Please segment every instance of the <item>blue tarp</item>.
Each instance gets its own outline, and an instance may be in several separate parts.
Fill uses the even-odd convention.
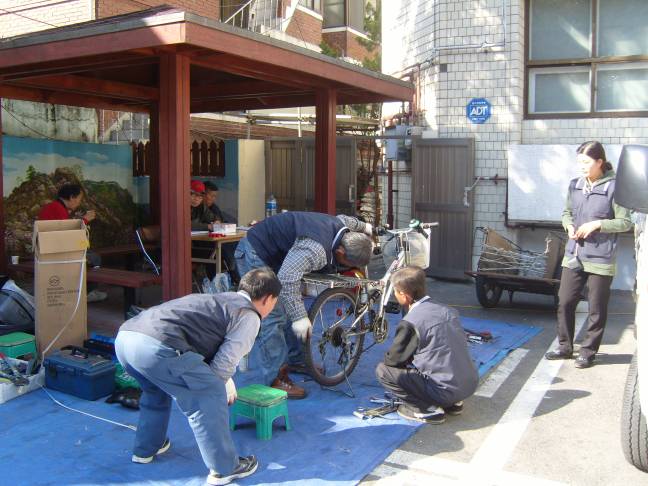
[[[134,431],[66,410],[52,401],[42,389],[0,405],[0,462],[3,466],[0,476],[0,486],[38,485],[203,485],[207,473],[186,418],[174,407],[169,429],[172,448],[147,466],[129,462]],[[356,408],[370,406],[369,397],[383,394],[372,372],[388,346],[389,339],[363,356],[351,379],[355,399],[341,393],[348,390],[346,383],[338,386],[338,391],[322,389],[312,381],[303,383],[310,395],[307,399],[288,403],[292,432],[281,428],[282,419],[276,420],[272,441],[257,441],[253,424],[244,422],[233,435],[241,455],[254,454],[259,458],[259,471],[239,484],[355,484],[378,465],[392,451],[413,434],[419,424],[406,421],[393,414],[384,419],[360,420],[351,414]],[[494,336],[492,343],[471,345],[471,353],[482,376],[508,353],[540,332],[540,327],[464,318],[464,326],[475,331],[489,330]],[[121,423],[137,425],[137,412],[99,401],[89,402],[56,392],[49,392],[66,405]],[[459,416],[448,420],[462,420]]]

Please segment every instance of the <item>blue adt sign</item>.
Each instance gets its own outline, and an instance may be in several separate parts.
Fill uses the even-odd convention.
[[[466,105],[466,115],[469,120],[473,123],[478,124],[482,124],[488,120],[491,115],[491,105],[487,99],[483,98],[474,98]]]

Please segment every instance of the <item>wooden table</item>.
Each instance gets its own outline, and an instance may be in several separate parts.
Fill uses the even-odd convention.
[[[192,257],[192,262],[197,263],[201,263],[214,264],[216,267],[216,273],[221,273],[222,269],[221,267],[222,245],[225,243],[232,243],[237,242],[246,236],[247,232],[237,232],[237,233],[221,236],[210,236],[207,234],[193,235],[191,236],[192,242],[196,242],[200,241],[205,242],[209,242],[214,244],[214,248],[209,257],[210,258],[196,258]]]

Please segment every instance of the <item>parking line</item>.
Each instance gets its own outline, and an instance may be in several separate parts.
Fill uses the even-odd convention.
[[[471,460],[471,472],[482,482],[485,474],[497,474],[503,469],[514,451],[527,428],[538,406],[544,397],[563,364],[562,360],[551,361],[542,358],[530,377],[510,405]],[[576,327],[575,336],[579,334],[587,319],[587,314],[579,314],[580,320]],[[557,337],[547,349],[555,349],[559,343]]]
[[[512,351],[481,384],[475,393],[476,396],[488,398],[492,398],[499,388],[510,375],[528,352],[527,349],[519,348]]]

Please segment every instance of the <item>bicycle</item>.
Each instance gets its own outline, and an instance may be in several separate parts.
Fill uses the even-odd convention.
[[[304,345],[305,363],[310,374],[317,383],[324,386],[335,386],[348,378],[358,364],[361,354],[377,344],[384,342],[388,336],[388,323],[385,313],[399,313],[399,305],[389,299],[394,291],[389,277],[397,270],[411,264],[425,268],[429,266],[430,230],[439,223],[421,223],[417,220],[412,220],[408,228],[390,230],[382,227],[377,228],[377,235],[388,237],[383,244],[383,254],[393,241],[395,258],[388,267],[383,277],[377,280],[339,275],[306,274],[302,279],[305,283],[329,286],[317,296],[308,314],[312,324],[312,333]],[[364,342],[366,334],[372,334],[374,343],[364,349]]]

